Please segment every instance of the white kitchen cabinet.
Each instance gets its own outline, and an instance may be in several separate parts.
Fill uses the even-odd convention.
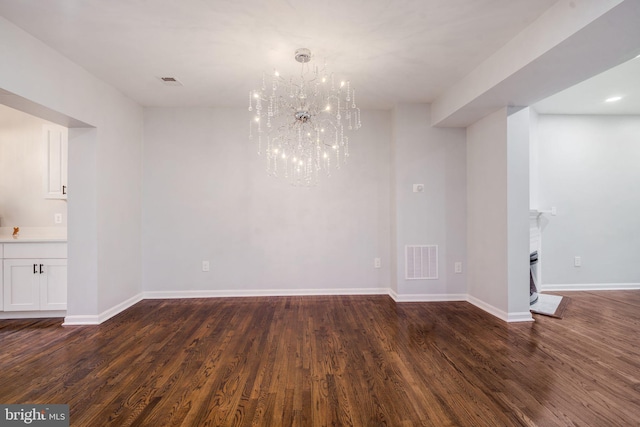
[[[67,261],[62,259],[4,259],[4,311],[65,310],[66,302]]]
[[[41,277],[40,290],[40,310],[66,310],[67,306],[67,260],[57,259],[42,260],[45,262],[44,267],[45,271]]]
[[[58,310],[66,310],[67,292],[67,260],[66,243],[9,243],[4,245],[4,259],[2,263],[2,293],[0,301],[5,312],[53,311]]]
[[[4,311],[30,311],[39,310],[40,302],[40,278],[37,272],[37,260],[4,260]]]
[[[68,142],[68,130],[65,128],[46,124],[43,128],[43,136],[47,151],[47,167],[45,191],[46,195],[45,197],[51,199],[67,199],[67,172]]]

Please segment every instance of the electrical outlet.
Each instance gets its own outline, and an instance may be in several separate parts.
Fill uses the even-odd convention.
[[[577,267],[581,267],[581,257],[579,256],[575,256],[574,259],[574,266]]]
[[[424,184],[413,184],[413,192],[420,193],[424,192]]]
[[[202,271],[204,272],[206,272],[210,271],[210,265],[209,261],[202,261]]]
[[[381,259],[379,258],[375,258],[374,261],[374,268],[381,268]]]
[[[54,223],[57,224],[61,224],[62,222],[62,218],[63,218],[61,213],[57,213],[55,214],[54,215]]]
[[[454,265],[455,273],[462,273],[462,262],[455,262]]]

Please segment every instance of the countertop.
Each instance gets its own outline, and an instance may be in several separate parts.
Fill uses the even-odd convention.
[[[60,227],[20,227],[20,231],[17,237],[12,237],[13,227],[0,227],[0,244],[5,243],[26,243],[49,242],[67,242],[67,232],[66,228]]]

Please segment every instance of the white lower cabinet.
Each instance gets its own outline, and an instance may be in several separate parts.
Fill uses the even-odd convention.
[[[40,310],[67,310],[67,260],[59,259],[57,260],[46,260],[45,266],[46,274],[41,275],[40,292]]]
[[[31,270],[33,265],[35,270],[36,263],[31,264],[31,260],[4,260],[4,311],[26,311],[39,310],[39,295],[40,277]]]
[[[16,312],[66,310],[67,304],[67,270],[66,243],[17,243],[4,245],[4,258],[0,271],[2,275],[2,293],[0,297],[1,308],[6,312]]]
[[[64,310],[66,306],[67,261],[63,259],[4,259],[4,311]]]

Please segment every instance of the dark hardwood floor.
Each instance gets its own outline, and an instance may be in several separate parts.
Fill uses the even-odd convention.
[[[350,425],[355,426],[640,426],[640,291],[568,292],[571,301],[562,320],[535,315],[536,323],[506,324],[466,302],[426,303],[395,303],[387,296],[291,297],[172,300],[146,300],[99,326],[61,327],[61,319],[0,321],[0,403],[69,403],[72,426],[203,426],[207,425],[304,426]]]

